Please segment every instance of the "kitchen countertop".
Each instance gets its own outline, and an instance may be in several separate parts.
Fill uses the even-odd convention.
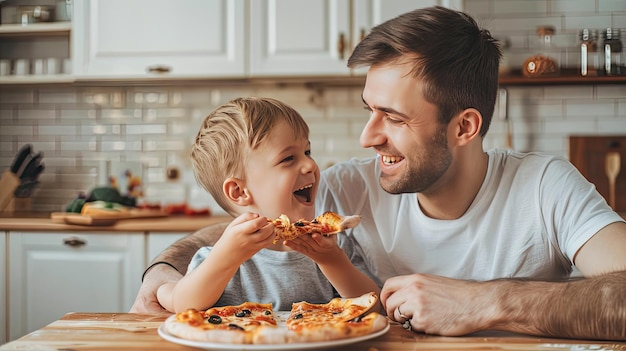
[[[163,340],[156,331],[169,314],[89,313],[70,313],[47,326],[1,346],[0,350],[71,350],[75,351],[102,350],[200,350]],[[620,342],[546,338],[492,331],[483,332],[460,337],[446,337],[427,335],[406,330],[398,323],[392,322],[390,330],[385,334],[376,338],[348,345],[341,346],[339,350],[366,351],[376,350],[381,351],[421,350],[432,349],[444,351],[459,350],[625,350],[626,343]]]
[[[155,218],[131,219],[125,219],[119,220],[112,225],[102,226],[94,226],[76,225],[61,223],[55,223],[51,220],[49,212],[14,212],[0,214],[0,230],[5,231],[83,231],[132,232],[192,232],[209,225],[221,222],[230,221],[232,218],[228,216],[213,216],[199,215],[195,216],[177,215]]]
[[[208,216],[196,216],[174,215],[158,218],[130,219],[118,220],[115,224],[106,226],[90,226],[55,223],[51,220],[49,212],[18,212],[6,213],[0,213],[0,231],[74,231],[139,232],[193,232],[206,226],[217,223],[231,221],[232,217],[226,215]],[[620,213],[623,218],[626,218],[626,213]]]

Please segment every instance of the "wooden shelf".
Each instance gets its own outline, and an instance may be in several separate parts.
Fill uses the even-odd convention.
[[[549,76],[528,78],[523,76],[519,70],[506,75],[500,75],[499,82],[501,86],[522,86],[545,85],[592,85],[615,84],[626,84],[626,75],[618,76],[581,76],[576,69],[564,69],[556,76]]]
[[[260,84],[282,86],[290,86],[302,85],[314,89],[321,89],[329,87],[362,88],[365,83],[365,76],[329,76],[251,77],[212,78],[208,77],[180,76],[168,74],[170,75],[150,76],[105,77],[97,76],[92,77],[86,76],[63,75],[47,76],[18,76],[0,77],[0,86],[50,84],[68,84],[76,86],[133,86],[156,85],[182,86],[191,85],[214,86],[222,86],[226,85],[233,86],[255,84]],[[511,86],[539,86],[562,85],[597,85],[626,84],[626,76],[594,76],[582,77],[574,70],[565,70],[558,76],[527,78],[518,73],[500,76],[500,86],[504,87]]]

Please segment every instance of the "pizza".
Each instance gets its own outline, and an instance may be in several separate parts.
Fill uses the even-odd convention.
[[[253,302],[246,302],[236,306],[213,307],[205,311],[190,309],[171,316],[163,323],[163,328],[170,334],[181,339],[208,342],[232,344],[273,344],[298,343],[337,340],[371,334],[384,329],[388,324],[387,318],[376,312],[367,312],[379,301],[375,293],[369,293],[355,298],[336,298],[324,304],[312,304],[305,301],[294,303],[285,321],[275,317],[272,305]]]
[[[236,306],[214,307],[204,311],[199,311],[195,309],[190,309],[176,314],[173,319],[168,319],[164,325],[169,333],[183,339],[191,340],[244,344],[251,343],[251,338],[258,329],[265,326],[276,327],[277,324],[272,311],[272,304],[266,304],[251,302],[246,302]]]
[[[360,223],[361,216],[357,215],[346,216],[342,216],[333,212],[327,211],[310,221],[302,219],[292,223],[287,215],[282,215],[275,219],[268,219],[275,227],[275,236],[274,243],[280,241],[291,240],[306,234],[319,233],[323,235],[328,235],[335,234],[356,226]]]

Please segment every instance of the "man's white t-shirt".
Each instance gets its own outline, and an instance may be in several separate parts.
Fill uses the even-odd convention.
[[[487,174],[477,196],[464,215],[454,220],[440,220],[427,217],[421,210],[415,193],[388,194],[379,186],[379,158],[355,159],[341,163],[323,171],[316,204],[318,214],[329,210],[346,215],[358,214],[362,216],[361,224],[347,233],[355,238],[370,271],[381,284],[390,277],[414,273],[427,273],[462,279],[484,280],[515,277],[551,280],[567,278],[572,270],[573,258],[582,245],[603,227],[623,219],[609,207],[604,199],[566,158],[535,153],[520,153],[508,150],[490,150]]]

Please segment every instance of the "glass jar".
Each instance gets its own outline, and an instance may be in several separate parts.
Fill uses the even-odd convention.
[[[580,34],[580,51],[581,55],[580,60],[580,72],[581,76],[597,76],[600,69],[601,69],[600,64],[599,56],[597,52],[598,46],[597,40],[598,36],[598,32],[588,29],[583,29]]]
[[[603,51],[604,75],[618,75],[622,74],[623,67],[622,64],[622,52],[621,31],[617,28],[607,28],[603,33]]]
[[[538,43],[537,54],[526,59],[523,65],[522,70],[523,75],[527,77],[548,76],[554,76],[559,74],[559,66],[557,58],[558,50],[554,44],[553,37],[555,33],[555,28],[551,26],[542,26],[537,27]]]

